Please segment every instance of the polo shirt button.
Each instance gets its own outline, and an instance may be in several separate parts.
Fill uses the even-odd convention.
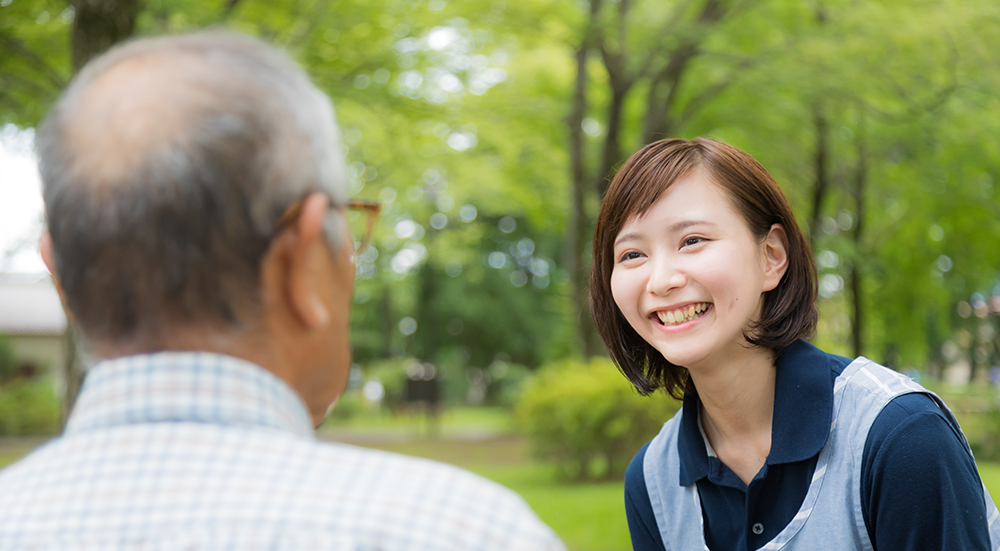
[[[758,535],[758,536],[762,534],[764,530],[764,528],[763,524],[758,522],[758,523],[753,524],[752,528],[752,532],[756,535]]]

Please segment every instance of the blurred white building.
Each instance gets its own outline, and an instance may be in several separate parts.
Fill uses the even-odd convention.
[[[58,388],[62,388],[63,368],[66,356],[66,317],[53,283],[47,274],[21,274],[0,272],[0,333],[10,340],[19,363],[24,366],[33,366],[40,374],[52,376]]]

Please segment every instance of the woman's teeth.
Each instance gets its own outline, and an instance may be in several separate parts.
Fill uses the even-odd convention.
[[[688,322],[702,316],[707,310],[711,303],[704,302],[690,305],[686,307],[671,311],[657,311],[656,314],[660,321],[664,325],[676,325]]]

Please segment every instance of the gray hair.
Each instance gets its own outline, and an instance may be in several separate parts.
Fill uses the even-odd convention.
[[[147,349],[161,348],[164,332],[176,324],[195,324],[238,330],[259,311],[260,266],[282,212],[308,194],[319,190],[339,202],[346,200],[347,176],[332,105],[290,58],[260,41],[232,33],[213,31],[180,36],[138,40],[116,48],[87,65],[67,89],[38,132],[37,142],[45,206],[57,273],[79,329],[87,340]],[[343,228],[343,219],[326,220],[328,239],[333,228]],[[115,88],[113,75],[124,75],[124,85]],[[114,98],[102,110],[101,94]]]

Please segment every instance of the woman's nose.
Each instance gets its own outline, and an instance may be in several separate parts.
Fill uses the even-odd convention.
[[[647,284],[648,292],[655,295],[662,296],[667,294],[672,290],[683,287],[686,283],[686,275],[675,262],[669,262],[664,260],[652,263],[650,276]]]

